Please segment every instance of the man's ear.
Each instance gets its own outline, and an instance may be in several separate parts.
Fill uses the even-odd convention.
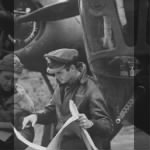
[[[75,65],[72,64],[70,67],[70,70],[75,70],[76,69]]]

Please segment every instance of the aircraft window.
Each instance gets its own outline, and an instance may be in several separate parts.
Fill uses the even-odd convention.
[[[88,47],[92,50],[90,51],[96,52],[102,50],[106,51],[115,47],[115,41],[114,39],[112,26],[111,22],[111,18],[108,16],[106,16],[98,15],[99,10],[99,7],[102,7],[98,5],[94,6],[92,4],[94,3],[90,2],[85,4],[84,9],[81,15],[83,15],[82,21],[85,23],[83,23],[85,35],[87,35],[86,38],[85,36]],[[90,5],[92,6],[90,9],[88,5]],[[96,7],[97,9],[94,8]]]
[[[147,53],[147,49],[146,42],[150,45],[150,28],[149,30],[150,22],[150,11],[149,4],[148,0],[144,2],[140,0],[135,1],[127,0],[113,0],[115,1],[95,0],[92,1],[88,0],[82,0],[80,8],[82,22],[83,26],[85,42],[87,47],[89,51],[93,56],[92,60],[101,57],[105,57],[105,54],[112,56],[114,51],[117,53],[121,53],[127,55],[127,53],[131,55],[135,52],[139,53],[137,54],[143,53],[143,54]],[[144,47],[142,53],[140,47]]]
[[[115,44],[114,45],[113,34],[110,18],[108,17],[102,17],[100,18],[93,18],[91,22],[89,24],[89,28],[87,32],[91,32],[90,33],[88,37],[88,42],[90,42],[92,47],[92,51],[95,52],[102,50],[107,50],[113,48]],[[95,25],[94,23],[95,21]]]

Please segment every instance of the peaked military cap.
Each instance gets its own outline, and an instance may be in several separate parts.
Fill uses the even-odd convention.
[[[48,64],[48,73],[53,74],[61,70],[66,64],[70,64],[76,61],[77,61],[78,57],[78,55],[79,55],[77,50],[76,49],[72,49],[64,48],[62,49],[55,50],[51,52],[48,52],[50,53],[44,55],[45,58]]]
[[[2,60],[0,60],[0,70],[3,71],[8,71],[13,72],[19,74],[21,74],[23,70],[23,65],[20,60],[16,55],[12,54],[7,54],[9,55],[4,56]]]

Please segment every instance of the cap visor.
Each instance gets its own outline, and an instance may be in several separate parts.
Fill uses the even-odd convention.
[[[62,66],[58,68],[49,68],[48,66],[47,70],[47,73],[50,74],[54,74],[60,71],[64,68],[65,65]]]

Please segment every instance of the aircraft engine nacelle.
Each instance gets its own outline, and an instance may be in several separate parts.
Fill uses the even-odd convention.
[[[58,49],[64,47],[70,48],[74,48],[78,49],[81,53],[85,53],[83,49],[84,49],[83,41],[82,36],[82,30],[79,18],[77,17],[72,17],[74,18],[70,18],[53,22],[46,22],[46,23],[43,29],[42,34],[39,35],[39,38],[37,38],[24,48],[17,50],[16,53],[21,59],[25,65],[25,67],[31,70],[40,71],[46,71],[46,63],[43,56],[44,54],[56,49]]]
[[[44,54],[56,49],[63,48],[74,48],[78,49],[82,60],[82,55],[86,60],[85,54],[82,33],[82,28],[79,16],[69,17],[69,18],[65,16],[66,19],[57,19],[56,15],[53,15],[58,12],[62,9],[60,7],[59,10],[53,8],[51,11],[51,9],[41,15],[32,16],[21,22],[22,23],[15,24],[14,37],[16,41],[14,48],[15,48],[15,53],[19,56],[21,60],[24,64],[27,69],[35,71],[45,72],[46,70],[46,61],[45,61],[43,56]],[[25,16],[37,10],[37,11],[41,8],[43,8],[52,4],[62,2],[59,0],[15,0],[15,14],[18,18],[19,17]],[[56,20],[53,21],[53,16],[54,16]]]

